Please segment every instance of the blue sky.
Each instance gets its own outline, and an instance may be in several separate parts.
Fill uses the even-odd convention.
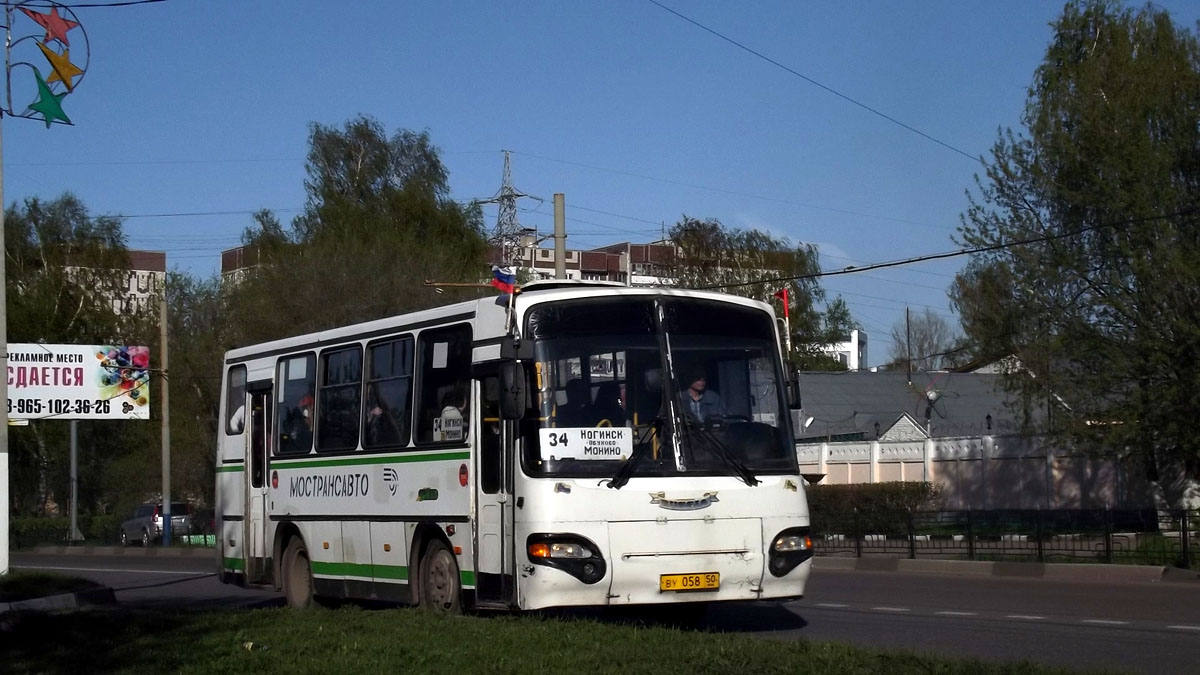
[[[303,207],[308,124],[340,125],[358,114],[371,115],[388,130],[426,130],[442,151],[454,199],[490,198],[500,186],[503,148],[511,150],[514,185],[547,201],[521,200],[520,222],[547,232],[552,228],[552,193],[566,195],[568,246],[586,248],[624,241],[650,241],[685,214],[818,245],[826,270],[947,251],[980,163],[896,125],[730,44],[645,0],[601,2],[364,2],[172,0],[129,7],[75,9],[88,41],[71,31],[72,61],[88,70],[62,104],[74,127],[10,118],[3,120],[4,202],[75,192],[94,214],[121,214],[130,247],[166,251],[170,268],[204,278],[218,273],[220,250],[236,246],[255,209],[272,208],[286,224]],[[1060,2],[724,2],[660,0],[664,4],[810,78],[973,156],[985,155],[1002,127],[1019,128],[1028,84],[1043,55]],[[871,337],[870,364],[888,361],[891,330],[909,307],[918,312],[930,308],[957,326],[945,293],[963,258],[825,279],[829,296],[842,295]],[[13,107],[20,113],[37,95],[26,67],[12,70]],[[1159,1],[1180,26],[1196,27],[1200,3]],[[45,62],[29,39],[15,47],[13,61]],[[19,14],[13,20],[14,38],[38,32],[36,25]]]

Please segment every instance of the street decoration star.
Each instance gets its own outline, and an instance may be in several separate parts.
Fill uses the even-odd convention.
[[[61,120],[67,124],[72,124],[62,109],[61,101],[68,93],[54,94],[39,72],[35,68],[34,72],[36,77],[39,93],[39,98],[28,106],[28,109],[42,114],[47,128],[49,128],[55,119]]]
[[[70,61],[70,49],[66,49],[60,54],[40,43],[37,45],[50,63],[52,71],[47,79],[47,83],[56,81],[63,82],[68,92],[73,90],[73,78],[83,75],[83,71]]]
[[[69,46],[67,32],[79,25],[79,23],[62,17],[58,14],[58,7],[51,8],[51,12],[47,14],[33,11],[24,7],[20,7],[21,11],[45,29],[46,33],[44,40],[45,44],[57,40]]]

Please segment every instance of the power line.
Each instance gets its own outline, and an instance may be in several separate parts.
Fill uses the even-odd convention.
[[[164,0],[113,0],[112,2],[72,3],[31,3],[20,5],[26,7],[50,9],[57,7],[72,8],[97,8],[120,7],[166,2]],[[7,7],[15,7],[21,4],[16,2],[3,2],[2,4]]]
[[[702,290],[710,290],[742,287],[762,283],[804,280],[859,273],[872,270],[906,265],[936,260],[1001,250],[1018,246],[1047,242],[1071,237],[1097,230],[1122,225],[1130,225],[1196,214],[1200,209],[1188,209],[1173,213],[1125,220],[1082,227],[1073,231],[983,246],[872,264],[859,267],[849,266],[840,270],[828,270],[810,274],[758,279],[744,282],[698,287]]]
[[[954,152],[976,161],[981,161],[980,158],[930,135],[879,110],[857,100],[803,74],[784,64],[687,16],[655,0],[647,0],[652,4],[701,29],[797,77],[850,103],[905,129]]]

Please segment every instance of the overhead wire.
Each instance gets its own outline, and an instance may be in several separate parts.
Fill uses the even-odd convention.
[[[914,127],[892,116],[847,95],[804,74],[694,19],[675,10],[656,0],[646,0],[652,4],[677,17],[756,57],[769,63],[835,96],[943,147],[974,161],[982,163],[982,159]]]

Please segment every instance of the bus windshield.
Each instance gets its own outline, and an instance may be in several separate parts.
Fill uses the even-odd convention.
[[[733,475],[753,486],[758,475],[797,473],[796,458],[789,435],[774,325],[768,312],[721,301],[670,297],[622,298],[618,300],[600,298],[533,307],[528,317],[526,337],[534,342],[537,418],[523,425],[523,466],[531,476],[614,479],[616,488],[630,477],[693,475]]]

